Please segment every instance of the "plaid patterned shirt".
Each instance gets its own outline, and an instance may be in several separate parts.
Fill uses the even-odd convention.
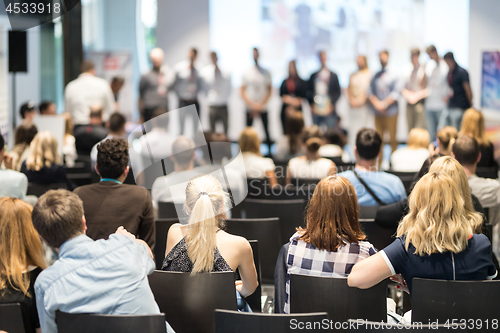
[[[324,250],[319,250],[313,245],[302,240],[299,240],[300,235],[297,231],[290,239],[290,243],[287,258],[287,268],[286,297],[284,311],[286,313],[290,313],[290,274],[294,274],[318,276],[339,278],[340,277],[347,277],[357,262],[370,256],[377,252],[371,243],[364,241],[360,241],[359,244],[346,242],[347,244],[338,248],[337,251],[331,252]]]

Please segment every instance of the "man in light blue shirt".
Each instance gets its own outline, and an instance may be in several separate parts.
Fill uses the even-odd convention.
[[[356,162],[355,170],[340,173],[339,175],[348,179],[354,186],[358,200],[359,206],[376,206],[394,203],[402,200],[407,197],[403,183],[397,176],[378,170],[378,164],[377,160],[381,157],[382,149],[382,140],[379,134],[375,130],[364,128],[357,133],[355,150]],[[362,181],[374,192],[373,196],[362,182]]]
[[[22,173],[13,170],[7,169],[0,169],[0,197],[11,197],[20,199],[25,201],[27,191],[28,181],[27,177]],[[3,137],[0,133],[0,166],[4,160],[5,150],[5,142]]]
[[[32,213],[33,224],[43,239],[59,250],[59,259],[51,266],[40,273],[35,283],[35,291],[37,307],[42,332],[47,333],[57,332],[57,326],[55,322],[56,311],[72,313],[90,313],[124,315],[144,315],[160,313],[149,285],[147,276],[153,272],[155,267],[151,251],[144,241],[137,239],[121,227],[106,240],[94,241],[85,235],[86,225],[82,202],[76,194],[65,190],[48,191],[40,197]],[[169,325],[168,332],[173,332]]]

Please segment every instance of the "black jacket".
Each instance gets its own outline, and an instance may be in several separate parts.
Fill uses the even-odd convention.
[[[341,90],[337,74],[332,71],[329,72],[331,73],[328,88],[328,94],[330,98],[332,105],[335,105],[339,98],[341,94]],[[313,73],[310,78],[308,82],[308,86],[307,97],[309,104],[314,104],[315,89],[315,85],[316,79],[320,71],[316,71],[318,72]]]

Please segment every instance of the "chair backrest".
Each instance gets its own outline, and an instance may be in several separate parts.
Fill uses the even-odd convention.
[[[486,178],[497,179],[498,177],[498,168],[496,167],[481,167],[476,169],[476,173],[478,177]]]
[[[327,321],[327,315],[325,312],[319,313],[295,314],[275,314],[271,315],[267,314],[245,313],[235,311],[215,310],[215,333],[252,333],[256,332],[263,333],[281,333],[290,332],[293,330],[298,330],[300,326],[307,322],[312,323],[322,323]],[[319,324],[311,330],[308,329],[307,332],[325,332]]]
[[[168,218],[164,219],[160,219],[156,220],[155,224],[156,230],[155,247],[154,252],[156,264],[156,269],[161,269],[162,264],[165,257],[166,245],[167,236],[169,228],[174,224],[179,222],[179,218]]]
[[[333,160],[335,162],[337,169],[337,173],[345,172],[346,171],[350,170],[354,170],[355,166],[355,162],[341,162]],[[338,162],[340,163],[337,163]]]
[[[392,243],[394,240],[397,229],[397,225],[393,228],[387,228],[378,224],[374,219],[360,219],[359,221],[361,228],[367,237],[367,241],[371,243],[376,249],[381,250]]]
[[[256,218],[252,219],[230,219],[226,220],[226,230],[228,233],[244,237],[248,240],[258,240],[258,252],[263,255],[259,256],[261,272],[261,276],[263,283],[274,283],[274,271],[278,255],[283,242],[281,238],[280,227],[280,222],[279,218]]]
[[[395,175],[399,177],[403,184],[405,188],[407,194],[411,193],[410,192],[411,187],[415,180],[416,172],[401,172],[389,170],[388,172]]]
[[[377,211],[379,207],[380,206],[360,206],[359,214],[359,218],[368,219],[374,219],[376,216]]]
[[[33,195],[39,197],[46,193],[46,192],[50,190],[61,189],[66,189],[68,184],[64,183],[54,183],[48,184],[28,183],[27,195]]]
[[[0,331],[4,331],[10,333],[25,333],[25,329],[22,314],[21,307],[19,303],[14,303],[10,304],[0,304]]]
[[[500,298],[496,297],[500,292],[500,281],[450,281],[414,278],[412,290],[412,321],[417,322],[425,322],[438,320],[442,322],[452,318],[463,319],[463,318],[479,320],[484,324],[487,319],[490,321],[498,318],[498,310],[500,307]]]
[[[96,333],[132,333],[141,332],[162,333],[166,332],[165,318],[163,314],[145,315],[115,315],[68,313],[56,311],[56,322],[59,333],[85,333],[89,332]]]
[[[156,271],[149,276],[149,283],[161,312],[165,314],[166,319],[176,332],[214,332],[214,318],[213,314],[215,309],[237,310],[234,272],[201,273],[193,275],[189,273]]]
[[[368,289],[360,289],[347,286],[347,278],[339,278],[321,277],[291,274],[290,279],[290,313],[296,313],[319,312],[327,312],[329,319],[335,322],[344,322],[350,319],[360,319],[376,321],[386,321],[387,317],[387,304],[386,298],[387,290],[387,282],[386,280]]]
[[[175,218],[179,219],[180,223],[186,224],[187,222],[187,215],[184,213],[183,204],[176,204],[172,202],[158,202],[158,214],[159,218]],[[180,212],[180,217],[179,215]]]
[[[287,200],[248,199],[247,198],[245,205],[246,205],[247,218],[262,218],[279,217],[280,221],[280,225],[281,241],[284,243],[288,242],[289,238],[296,232],[296,228],[300,226],[305,228],[305,221],[304,216],[306,205],[306,200],[301,199]]]
[[[303,186],[317,185],[321,180],[322,179],[308,178],[292,178],[291,180],[291,184],[294,186],[298,187]]]

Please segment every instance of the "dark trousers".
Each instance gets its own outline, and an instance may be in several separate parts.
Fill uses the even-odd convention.
[[[179,102],[179,108],[180,108],[194,104],[197,114],[197,118],[193,115],[195,114],[188,113],[193,116],[192,117],[193,127],[193,133],[197,133],[196,132],[198,128],[198,124],[201,122],[200,115],[200,107],[198,101],[199,100],[184,100],[180,99]],[[180,134],[184,134],[184,128],[186,116],[186,113],[182,112],[181,111],[179,115],[180,119]]]
[[[221,121],[223,125],[224,131],[224,132],[227,136],[228,128],[228,110],[227,105],[223,105],[221,106],[210,106],[209,109],[210,126],[212,131],[215,132],[216,128],[216,123],[217,121]]]
[[[268,114],[267,109],[260,114],[266,136],[266,140],[265,142],[269,147],[269,152],[271,148],[271,142],[269,133]],[[251,113],[248,109],[246,115],[246,121],[247,127],[249,127],[253,126],[253,124],[254,118],[251,117]]]

